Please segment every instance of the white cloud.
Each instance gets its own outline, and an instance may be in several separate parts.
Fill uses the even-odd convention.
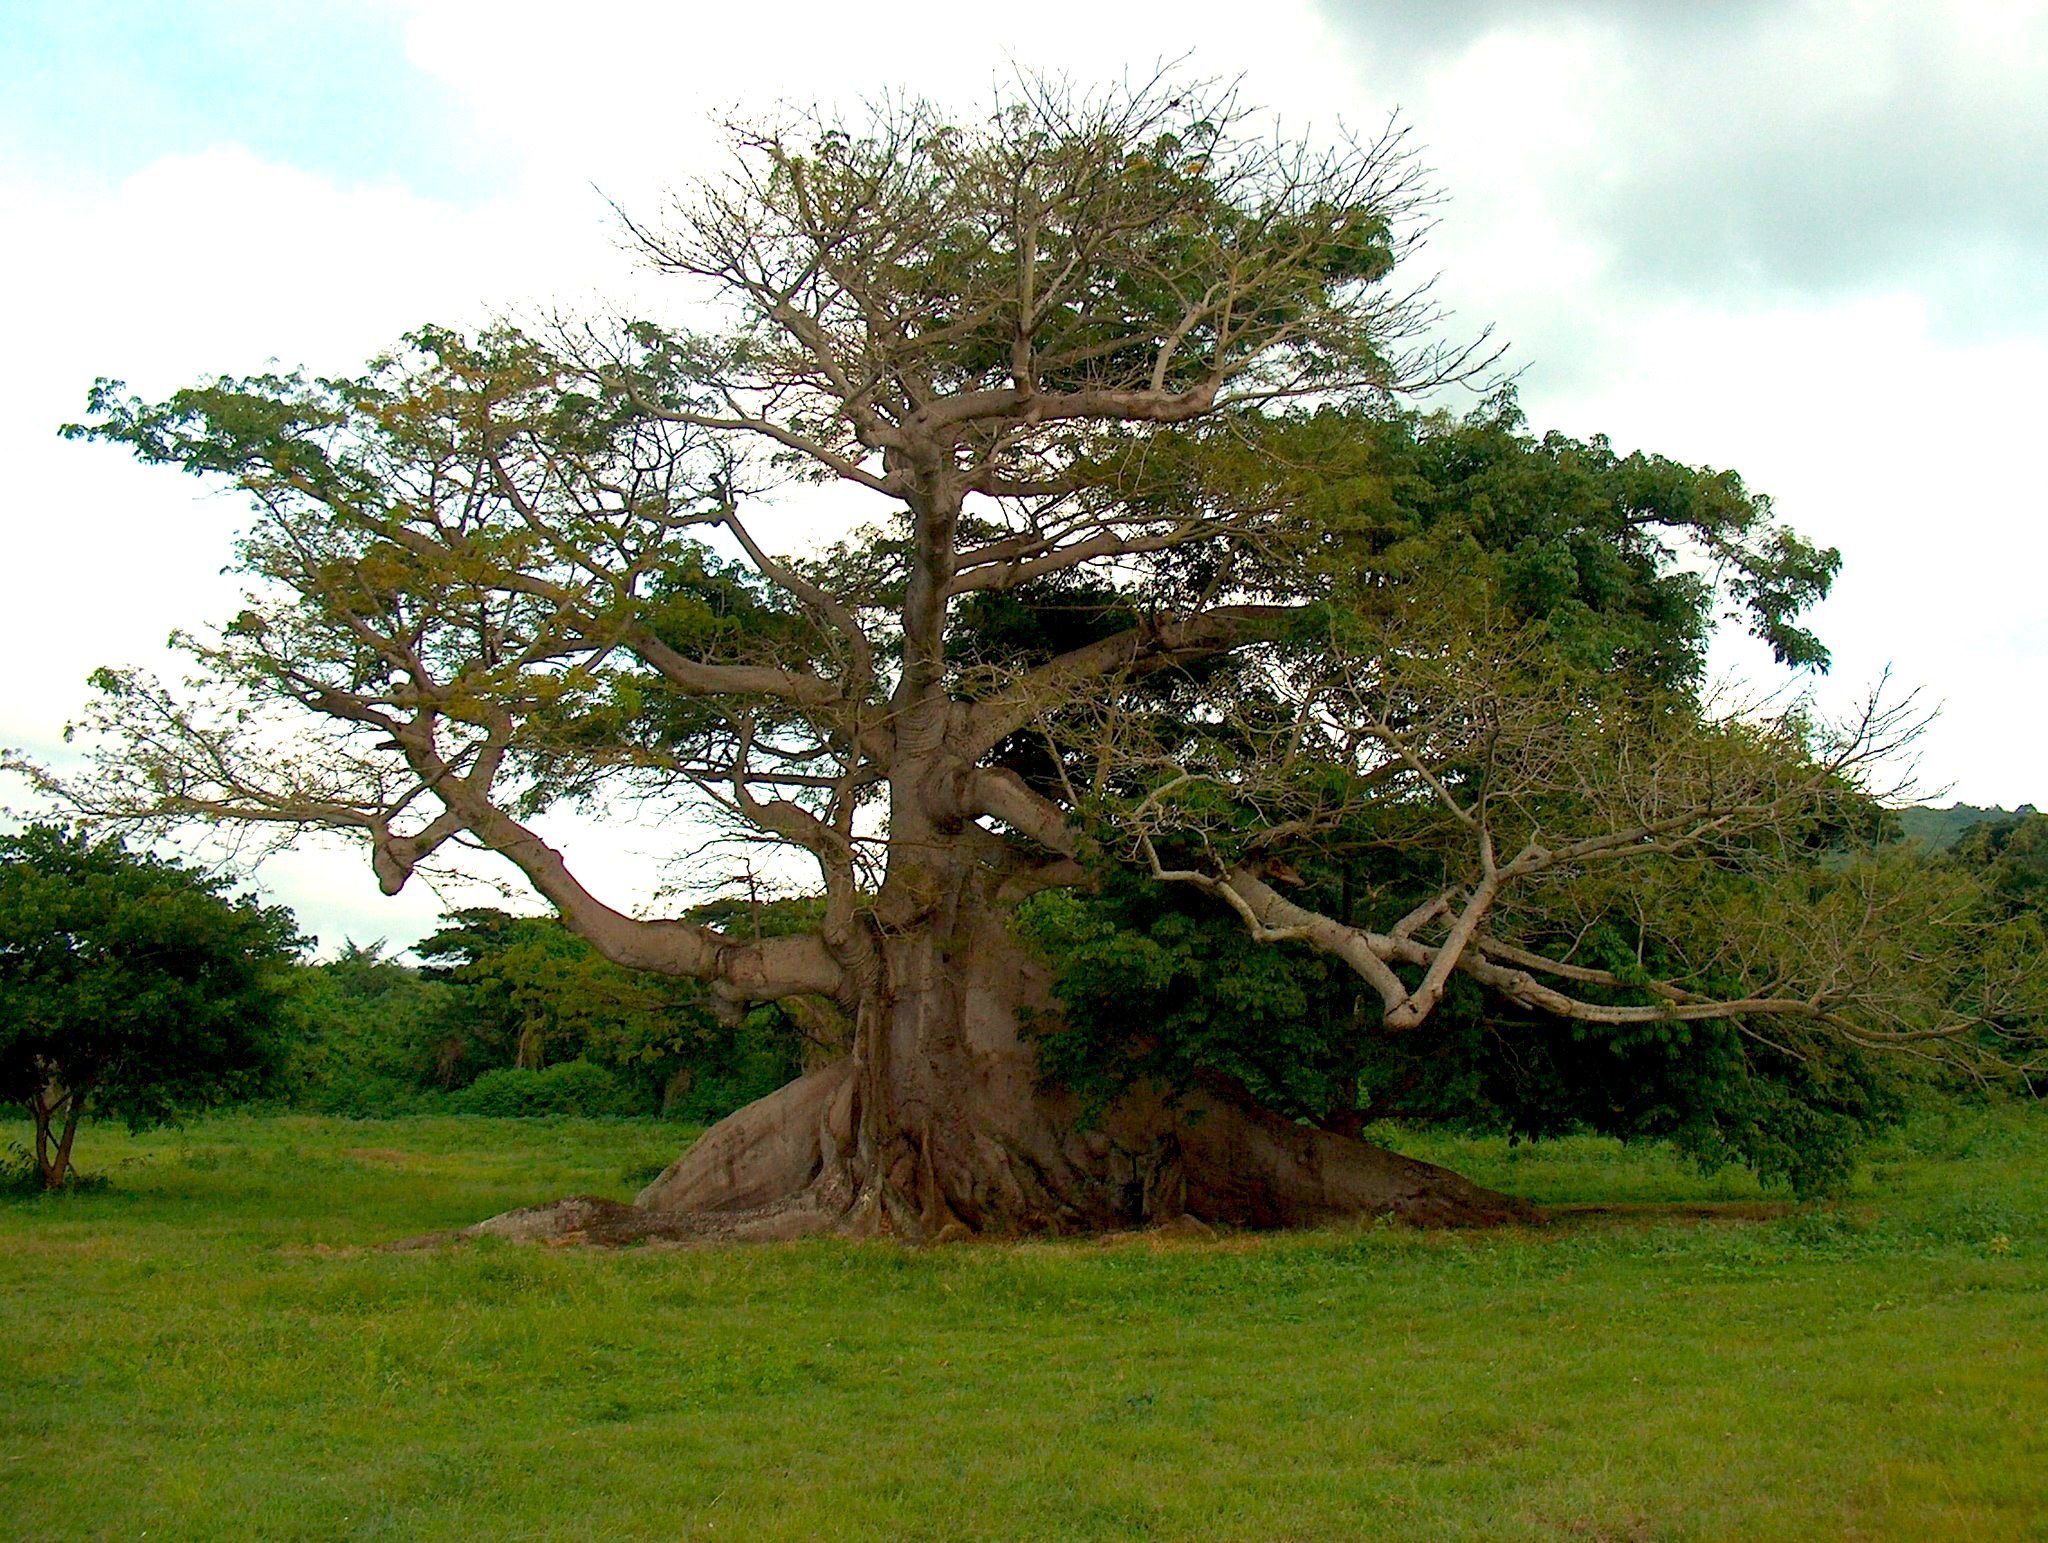
[[[1639,211],[1610,227],[1587,215],[1699,154],[1697,122],[1662,124],[1654,110],[1659,84],[1613,7],[1508,7],[1456,49],[1412,59],[1413,110],[1451,197],[1429,260],[1444,271],[1443,293],[1469,327],[1493,321],[1524,369],[1523,400],[1535,424],[1740,471],[1799,530],[1844,549],[1844,573],[1814,623],[1836,656],[1823,699],[1845,706],[1885,671],[1946,707],[1923,747],[1923,782],[1977,803],[2041,801],[2048,787],[2048,726],[2022,706],[2039,696],[2048,656],[2048,609],[2038,599],[2038,576],[2048,561],[2048,498],[2026,468],[2038,432],[2038,382],[2048,378],[2048,323],[2019,296],[1995,250],[1960,272],[1948,234],[1931,222],[1920,265],[1877,267],[1818,293],[1779,283],[1682,285],[1641,283],[1626,252]],[[2040,59],[2041,8],[1985,7],[1981,30],[1952,29],[1912,8],[1784,8],[1758,28],[1779,41],[1747,72],[1716,55],[1725,97],[1755,104],[1805,85],[1805,99],[1784,110],[1805,122],[1854,122],[1858,96],[1899,96],[1900,38],[1938,31],[1949,76],[1973,69],[2004,93],[2048,84]],[[1797,163],[1815,148],[1791,136],[1776,149],[1793,183],[1818,173]],[[1987,326],[1956,329],[1955,308],[1972,283]],[[1762,671],[1760,651],[1730,645],[1718,657]],[[2002,36],[2027,46],[1992,60]]]
[[[1246,76],[1257,99],[1295,114],[1331,115],[1356,101],[1355,85],[1316,8],[1306,0],[1272,0],[1250,25],[1242,6],[1206,0],[1105,5],[1092,0],[1051,0],[1029,7],[968,6],[924,0],[862,10],[825,0],[795,0],[767,15],[741,7],[680,6],[601,0],[569,12],[544,0],[410,0],[409,58],[460,94],[476,121],[532,168],[562,168],[578,177],[669,179],[703,161],[705,115],[734,104],[756,113],[778,102],[850,104],[875,93],[906,88],[939,101],[976,105],[1012,67],[1071,72],[1078,81],[1098,82],[1192,53],[1196,73]]]
[[[137,664],[173,674],[181,665],[163,646],[173,628],[198,628],[232,613],[239,586],[221,572],[244,514],[240,503],[110,448],[59,441],[57,425],[80,416],[94,375],[119,376],[145,395],[271,363],[345,372],[425,320],[484,321],[492,309],[551,292],[574,294],[620,262],[597,199],[545,214],[509,200],[466,209],[387,187],[349,187],[224,146],[200,155],[165,158],[112,188],[55,187],[17,180],[0,186],[0,228],[34,234],[5,255],[7,292],[35,298],[11,316],[10,369],[0,384],[0,459],[9,469],[0,504],[10,577],[0,619],[0,649],[13,665],[0,705],[0,742],[61,761],[60,726],[83,706],[86,674],[96,666]],[[336,943],[342,930],[371,937],[358,913],[378,899],[361,857],[307,854],[266,866],[266,884]],[[387,908],[383,931],[408,940],[430,926],[436,906],[425,892]]]
[[[2028,338],[1964,347],[1936,339],[1922,298],[1894,291],[1820,307],[1731,309],[1671,304],[1634,309],[1628,347],[1609,355],[1613,368],[1599,386],[1549,403],[1549,416],[1574,432],[1610,431],[1616,442],[1737,468],[1798,528],[1846,554],[1835,596],[1820,609],[1814,625],[1835,652],[1835,669],[1822,697],[1844,707],[1889,667],[1900,686],[1920,689],[1947,709],[1923,748],[1923,781],[1978,803],[2040,801],[2048,750],[2048,724],[2021,706],[2038,695],[2048,654],[2048,619],[2039,600],[2038,575],[2048,567],[2048,494],[2017,470],[2015,451],[2038,435],[2035,403],[2001,386],[2048,372],[2048,348]]]

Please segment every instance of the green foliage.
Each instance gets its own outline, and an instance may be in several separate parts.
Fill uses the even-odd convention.
[[[689,1119],[716,1119],[797,1074],[799,1039],[780,1013],[770,1010],[749,1026],[716,1012],[702,983],[630,971],[609,962],[554,918],[521,916],[484,908],[455,912],[442,929],[416,947],[429,977],[455,990],[455,1010],[444,1017],[435,1070],[443,1085],[459,1085],[510,1065],[536,1072],[557,1061],[604,1067],[631,1091],[627,1103],[642,1109],[681,1098]],[[803,912],[782,904],[768,925],[799,926]]]
[[[584,1059],[629,1070],[640,1080],[660,1085],[689,1046],[716,1033],[702,986],[621,969],[551,917],[518,916],[487,907],[452,912],[441,929],[415,947],[428,977],[460,991],[460,1011],[446,1018],[435,1071],[443,1085],[461,1085],[487,1069],[513,1065],[536,1071],[554,1061]]]
[[[1998,997],[2001,1007],[1980,1030],[1980,1042],[2007,1059],[2016,1059],[2032,1073],[2025,1081],[2037,1097],[2043,1092],[2039,1074],[2048,1060],[2048,969],[2042,962],[2048,959],[2048,817],[2024,806],[2015,817],[1978,823],[1969,828],[1946,857],[1951,879],[1983,893],[1990,914],[1981,951],[1981,977],[1986,994]],[[2009,1054],[2016,1047],[2028,1053],[2018,1058]]]
[[[335,959],[294,971],[294,987],[307,1033],[293,1053],[286,1084],[291,1101],[298,1108],[358,1118],[428,1111],[438,1106],[442,1082],[441,1051],[466,1005],[460,993],[448,983],[425,979],[419,971],[382,956],[378,949],[349,943]]]
[[[557,1064],[601,1070],[619,1084],[619,1095],[600,1098],[603,1113],[635,1112],[664,1107],[676,1117],[710,1122],[789,1081],[800,1071],[801,1034],[780,1009],[763,1007],[741,1019],[716,1011],[702,983],[626,970],[607,961],[557,920],[479,908],[453,913],[442,928],[418,946],[426,980],[448,994],[437,1021],[432,1072],[440,1086],[473,1085],[513,1068],[537,1075]],[[775,901],[750,909],[736,901],[732,916],[716,908],[704,918],[730,926],[756,925],[765,936],[815,925],[816,901]]]
[[[1505,386],[1467,416],[1396,411],[1381,405],[1224,416],[1130,448],[1112,446],[1095,472],[1134,510],[1163,519],[1285,511],[1255,552],[1236,542],[1189,540],[1135,564],[1156,585],[1183,597],[1201,593],[1224,570],[1236,583],[1280,601],[1326,596],[1373,615],[1401,602],[1408,581],[1429,575],[1438,590],[1483,591],[1507,617],[1541,624],[1566,660],[1590,669],[1625,669],[1643,683],[1665,688],[1697,686],[1720,599],[1788,665],[1826,667],[1827,651],[1796,619],[1827,593],[1840,566],[1840,552],[1814,547],[1777,521],[1770,502],[1731,472],[1694,467],[1643,452],[1620,455],[1606,439],[1529,434],[1512,389]],[[1721,592],[1700,570],[1718,574]]]
[[[570,362],[537,339],[503,327],[473,336],[426,327],[354,378],[271,373],[218,380],[151,403],[104,379],[90,393],[88,420],[63,432],[124,445],[145,461],[231,482],[263,511],[237,546],[241,569],[254,580],[246,609],[211,639],[182,638],[220,690],[264,701],[293,697],[292,681],[313,677],[403,715],[391,651],[366,642],[363,630],[404,633],[421,664],[455,686],[441,704],[448,733],[476,734],[481,704],[508,715],[525,784],[516,805],[527,812],[561,798],[592,797],[600,776],[719,743],[725,720],[628,653],[589,646],[593,637],[626,634],[708,664],[808,665],[822,646],[814,625],[763,579],[716,556],[693,530],[697,508],[716,499],[689,433],[641,416],[623,392],[579,378]],[[211,734],[221,753],[276,754],[245,719],[203,727],[191,704],[165,705],[182,733]],[[443,509],[421,490],[450,497],[449,466],[494,465],[505,482]],[[138,674],[106,670],[95,679],[111,711],[132,710],[158,689]],[[176,756],[140,775],[132,791],[158,799],[184,791],[198,772]],[[506,577],[549,571],[549,592],[503,593]],[[632,583],[587,568],[595,549],[632,568]],[[387,743],[380,731],[366,731],[362,751]]]
[[[37,1160],[49,1185],[63,1183],[70,1159],[69,1136],[81,1114],[124,1120],[132,1130],[167,1122],[188,1111],[257,1095],[273,1085],[297,1026],[290,1009],[285,970],[302,944],[289,912],[228,895],[225,881],[126,848],[117,837],[97,838],[48,824],[0,838],[0,1100],[31,1109],[37,1124]]]
[[[700,1042],[697,1053],[670,1080],[664,1096],[663,1113],[689,1124],[709,1124],[788,1083],[803,1072],[803,1032],[778,1004],[765,1004],[750,1011],[722,1033]]]
[[[1357,979],[1323,954],[1256,944],[1233,917],[1186,895],[1111,877],[1097,896],[1060,892],[1036,897],[1019,915],[1019,928],[1053,967],[1061,1015],[1038,1035],[1043,1070],[1099,1106],[1135,1084],[1172,1092],[1222,1080],[1291,1118],[1346,1131],[1385,1117],[1530,1138],[1590,1132],[1633,1140],[1664,1140],[1709,1170],[1735,1162],[1803,1196],[1841,1190],[1862,1141],[1897,1118],[1904,1105],[1898,1081],[1869,1056],[1842,1045],[1794,1055],[1723,1020],[1594,1026],[1507,1009],[1461,978],[1426,1024],[1401,1034],[1383,1033]]]
[[[568,1115],[589,1118],[643,1116],[652,1112],[645,1088],[632,1086],[602,1067],[580,1060],[569,1060],[538,1070],[510,1066],[487,1072],[449,1098],[448,1105],[453,1113],[494,1117],[522,1117]]]
[[[306,1036],[294,1049],[284,1088],[294,1107],[361,1118],[444,1111],[511,1117],[533,1114],[640,1115],[661,1111],[672,1118],[709,1123],[798,1075],[805,1036],[780,1007],[761,1007],[737,1020],[714,1013],[701,984],[620,969],[553,919],[477,908],[454,913],[416,951],[427,963],[413,968],[351,944],[336,959],[294,971],[294,990]],[[815,925],[816,902],[780,900],[763,904],[754,919],[769,934]],[[748,908],[740,902],[734,915],[713,906],[717,921],[737,926]]]
[[[1038,1047],[1044,1072],[1099,1107],[1135,1083],[1180,1090],[1215,1076],[1244,1085],[1261,1104],[1292,1117],[1319,1119],[1354,1106],[1359,1031],[1348,1019],[1351,994],[1339,968],[1313,956],[1260,946],[1230,917],[1186,892],[1162,891],[1114,876],[1100,897],[1056,890],[1036,897],[1019,911],[1018,930],[1055,966],[1060,1018],[1039,1025]]]
[[[1017,670],[1043,664],[1061,654],[1128,629],[1140,619],[1132,596],[1107,582],[1064,574],[999,589],[973,591],[958,601],[949,634],[949,659],[964,672]]]
[[[760,261],[801,267],[820,231],[830,233],[829,272],[859,274],[862,305],[906,321],[897,346],[928,390],[963,392],[1009,385],[1018,327],[1002,302],[1024,291],[1041,301],[1033,336],[1041,390],[1074,391],[1148,381],[1164,340],[1180,332],[1165,388],[1185,390],[1220,356],[1275,348],[1274,338],[1291,338],[1289,363],[1318,377],[1348,382],[1380,365],[1377,330],[1360,324],[1358,295],[1391,273],[1400,241],[1391,222],[1406,212],[1397,156],[1303,167],[1258,138],[1238,138],[1235,103],[1203,88],[1157,83],[1130,91],[1122,101],[1062,99],[1057,88],[1028,85],[987,121],[950,121],[923,103],[852,125],[817,120],[751,141],[748,174],[761,191]],[[772,335],[734,342],[725,369],[759,363],[777,344]],[[1236,303],[1187,319],[1190,297],[1227,284]]]
[[[2028,913],[2048,921],[2048,816],[2026,807],[2010,818],[1985,820],[1972,824],[1954,845],[1951,854],[1957,864],[1979,872],[2006,913],[2014,918]]]
[[[1591,1025],[1503,1012],[1470,987],[1454,1003],[1408,1035],[1375,1038],[1367,1045],[1360,1092],[1367,1109],[1440,1122],[1457,1129],[1503,1132],[1522,1139],[1590,1132],[1632,1140],[1664,1140],[1708,1172],[1731,1163],[1747,1166],[1766,1184],[1784,1184],[1801,1197],[1842,1192],[1862,1144],[1897,1118],[1906,1102],[1896,1077],[1868,1055],[1845,1047],[1825,1055],[1788,1054],[1726,1021]]]

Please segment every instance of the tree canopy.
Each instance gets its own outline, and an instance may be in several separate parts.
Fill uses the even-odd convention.
[[[103,673],[98,776],[73,795],[105,815],[355,831],[388,891],[453,842],[500,853],[607,959],[706,982],[720,999],[830,1012],[850,1025],[850,1054],[728,1122],[643,1198],[668,1212],[781,1207],[785,1221],[905,1231],[1103,1224],[1184,1208],[1245,1221],[1298,1220],[1367,1206],[1473,1216],[1494,1203],[1298,1119],[1314,1101],[1212,1082],[1193,1116],[1181,1090],[1129,1079],[1095,1129],[1018,1033],[1064,1005],[1082,1017],[1073,916],[1034,923],[1068,953],[1065,976],[1020,945],[1009,918],[1033,896],[1126,894],[1349,972],[1360,1041],[1411,1035],[1468,992],[1513,1054],[1507,1017],[1688,1044],[1723,1024],[1712,1054],[1759,1075],[1873,1051],[1978,1044],[2002,1022],[1966,947],[1982,920],[1967,904],[1933,907],[1886,863],[1815,858],[1868,824],[1873,772],[1909,721],[1883,706],[1839,730],[1793,709],[1740,710],[1702,693],[1705,639],[1726,613],[1799,668],[1827,660],[1801,619],[1838,568],[1732,474],[1527,431],[1504,391],[1463,417],[1417,413],[1407,394],[1477,377],[1485,345],[1452,346],[1408,262],[1433,197],[1399,131],[1323,146],[1262,132],[1227,94],[1168,79],[1091,95],[1028,81],[977,120],[894,102],[855,122],[812,116],[733,130],[733,171],[627,228],[698,303],[699,331],[648,320],[419,333],[355,378],[229,377],[151,403],[103,380],[75,433],[235,486],[252,501],[246,609],[189,646],[197,683],[173,690],[132,671]],[[816,872],[815,923],[798,932],[633,913],[593,893],[536,822],[552,806],[628,799],[791,851]],[[756,516],[791,481],[836,487],[845,516],[831,545],[772,552]],[[1160,1039],[1144,996],[1120,1008],[1132,1045]]]

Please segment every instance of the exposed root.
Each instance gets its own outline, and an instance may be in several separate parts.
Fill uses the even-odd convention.
[[[1255,1228],[1299,1227],[1363,1217],[1387,1217],[1422,1227],[1490,1227],[1538,1220],[1541,1212],[1528,1203],[1475,1184],[1456,1173],[1347,1136],[1294,1124],[1268,1112],[1216,1099],[1190,1110],[1178,1133],[1185,1174],[1186,1212],[1205,1220]]]
[[[547,1205],[510,1211],[462,1230],[460,1237],[495,1236],[518,1242],[615,1247],[644,1243],[689,1243],[785,1241],[830,1230],[838,1219],[797,1197],[771,1205],[741,1210],[661,1211],[593,1196],[580,1196]]]
[[[980,1119],[972,1166],[898,1163],[890,1174],[859,1174],[853,1161],[855,1082],[849,1062],[840,1062],[798,1080],[720,1123],[641,1192],[633,1205],[589,1195],[503,1214],[457,1233],[412,1241],[414,1246],[480,1235],[557,1245],[774,1241],[826,1232],[940,1244],[970,1237],[1122,1230],[1167,1225],[1197,1237],[1217,1226],[1265,1230],[1380,1217],[1424,1227],[1482,1227],[1542,1221],[1545,1212],[1444,1170],[1342,1135],[1301,1126],[1219,1095],[1176,1106],[1137,1097],[1114,1109],[1102,1128],[1077,1135],[1069,1111],[1037,1103],[996,1109]]]
[[[787,1202],[820,1186],[830,1188],[844,1167],[852,1142],[853,1062],[845,1059],[797,1079],[716,1124],[637,1196],[636,1207],[664,1213],[748,1211]],[[831,1197],[820,1194],[815,1203],[829,1207]]]

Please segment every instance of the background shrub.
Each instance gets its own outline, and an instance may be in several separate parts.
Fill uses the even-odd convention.
[[[539,1070],[511,1067],[486,1072],[467,1087],[448,1096],[447,1105],[454,1113],[498,1117],[526,1117],[544,1115],[573,1115],[587,1117],[631,1117],[654,1113],[643,1091],[620,1080],[604,1068],[582,1060],[572,1060]]]

